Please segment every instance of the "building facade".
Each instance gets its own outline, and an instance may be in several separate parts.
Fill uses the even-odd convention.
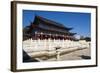
[[[39,16],[36,15],[34,21],[30,23],[30,26],[25,27],[23,30],[23,40],[26,40],[28,38],[32,38],[33,40],[40,39],[40,40],[47,39],[55,39],[55,40],[59,39],[63,40],[61,39],[67,40],[65,39],[71,40],[75,40],[75,39],[74,35],[77,33],[73,33],[69,31],[73,29],[74,28],[69,28],[64,26],[64,25],[54,21],[48,19],[43,17]]]

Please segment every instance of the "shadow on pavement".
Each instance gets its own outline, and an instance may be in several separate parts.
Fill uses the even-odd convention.
[[[83,59],[91,59],[91,57],[89,56],[81,55],[80,57]]]
[[[40,62],[38,60],[31,58],[23,49],[23,62]]]

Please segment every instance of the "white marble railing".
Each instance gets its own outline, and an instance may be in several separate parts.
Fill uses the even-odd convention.
[[[61,47],[61,49],[67,49],[77,47],[84,48],[85,47],[89,47],[89,43],[87,42],[74,41],[68,40],[49,40],[51,39],[45,40],[34,40],[31,39],[23,41],[23,49],[27,52],[41,51],[46,51],[44,50],[51,51],[57,49],[54,47]]]

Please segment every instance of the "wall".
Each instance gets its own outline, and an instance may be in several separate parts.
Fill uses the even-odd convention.
[[[0,10],[1,8],[0,13],[0,73],[12,73],[10,70],[10,28],[11,30],[10,25],[10,7],[11,9],[10,5],[10,1],[12,0],[0,0]],[[33,72],[36,73],[54,73],[52,72],[57,73],[55,72],[60,73],[67,73],[65,72],[70,73],[88,73],[86,72],[95,73],[99,73],[100,71],[100,64],[99,67],[85,68],[70,69],[66,69],[54,70],[38,71]],[[91,5],[99,5],[99,7],[100,7],[99,3],[100,4],[99,0],[31,0],[34,1],[39,1],[50,2],[61,3],[76,4]],[[30,72],[25,72],[28,73],[33,73],[32,71]],[[99,65],[100,63],[100,56],[99,58]],[[100,52],[100,49],[98,49],[98,52]],[[100,13],[100,9],[99,11],[98,13]],[[100,31],[100,29],[97,30]],[[97,39],[100,40],[100,38]],[[99,56],[100,54],[100,53],[98,54]],[[99,14],[97,15],[100,16]],[[100,26],[99,24],[98,27]],[[100,37],[100,34],[98,34],[99,35]],[[98,19],[99,21],[99,18]],[[100,21],[99,22],[100,24]]]

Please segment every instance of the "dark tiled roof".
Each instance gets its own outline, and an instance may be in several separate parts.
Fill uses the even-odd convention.
[[[71,30],[73,28],[69,28],[60,23],[56,22],[52,20],[50,20],[41,16],[36,15],[35,18],[47,23],[60,27],[65,28],[63,29]]]

